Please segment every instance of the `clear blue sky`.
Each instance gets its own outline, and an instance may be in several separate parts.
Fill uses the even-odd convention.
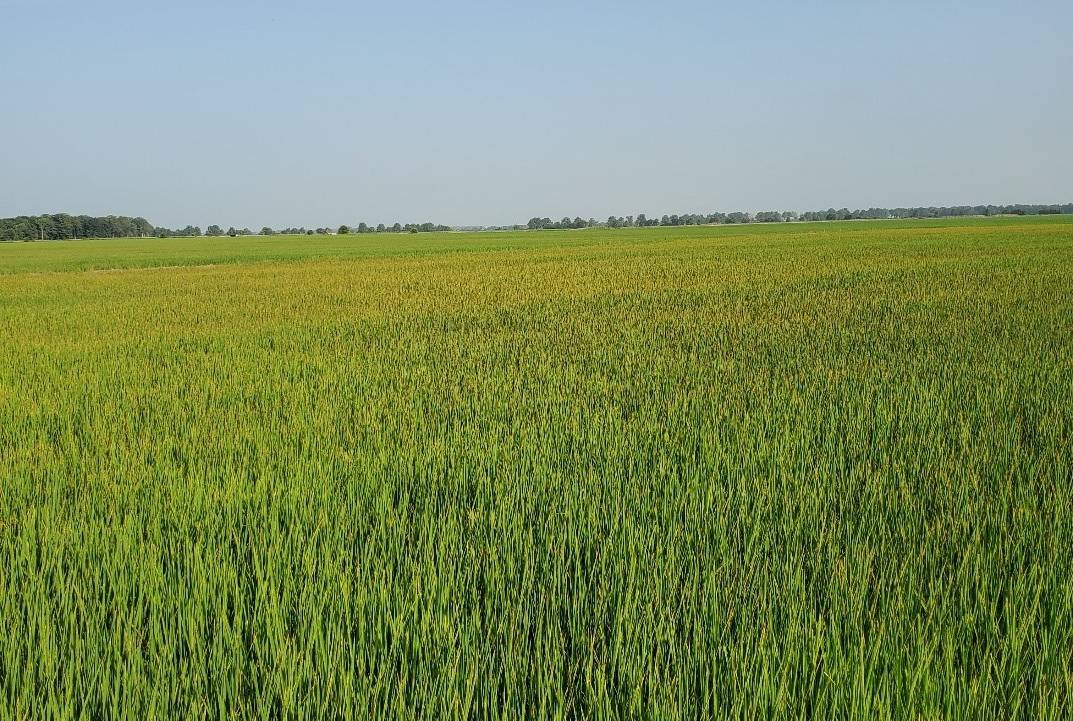
[[[50,212],[139,214],[160,225],[274,226],[430,220],[452,224],[524,223],[531,215],[598,217],[675,212],[1073,201],[1073,6],[1071,0],[1031,2],[598,2],[320,2],[0,0],[0,216]]]

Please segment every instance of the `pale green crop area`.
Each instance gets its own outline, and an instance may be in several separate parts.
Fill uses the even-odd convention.
[[[517,233],[84,241],[0,245],[0,718],[1064,719],[1073,713],[1073,225],[1066,218],[934,221]]]

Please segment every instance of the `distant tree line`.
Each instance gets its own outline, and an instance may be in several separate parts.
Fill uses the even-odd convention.
[[[255,233],[248,228],[222,227],[216,224],[210,225],[204,231],[198,226],[190,225],[175,229],[154,226],[142,217],[115,216],[95,217],[80,215],[60,214],[0,218],[0,241],[60,240],[65,239],[122,237],[156,237],[161,238],[215,236],[249,236]],[[274,235],[278,234],[305,235],[335,233],[413,233],[451,230],[449,226],[427,222],[402,224],[397,222],[390,226],[381,223],[374,228],[363,222],[353,229],[346,225],[334,229],[326,226],[313,229],[294,227],[276,230],[266,226],[260,229],[260,235]]]
[[[600,225],[595,219],[591,218],[587,220],[577,217],[572,220],[568,217],[564,217],[559,221],[553,221],[549,218],[532,217],[527,224],[528,229],[532,230],[543,229],[577,229],[591,227],[596,227]]]
[[[232,237],[253,235],[255,233],[248,228],[235,229],[233,226],[224,231],[219,225],[210,225],[203,234],[199,226],[188,226],[178,229],[169,229],[162,227],[156,227],[154,235],[157,237],[164,238],[175,237],[228,236]]]
[[[796,219],[796,213],[770,213],[764,212],[754,215],[743,212],[735,212],[727,213],[718,212],[705,214],[666,214],[659,218],[648,218],[643,212],[634,216],[616,217],[611,215],[602,226],[611,228],[632,227],[679,226],[730,223],[767,222]]]
[[[610,228],[722,224],[849,220],[866,219],[904,219],[973,216],[1073,214],[1073,203],[1057,205],[987,205],[944,207],[876,208],[850,210],[846,208],[804,212],[786,211],[739,212],[699,214],[695,213],[663,215],[659,218],[649,218],[643,213],[624,217],[610,216],[603,222],[565,217],[556,222],[546,217],[532,217],[525,227],[531,230],[556,229],[573,229],[591,227],[605,227]]]
[[[364,222],[360,222],[356,227],[342,226],[337,230],[338,234],[357,233],[361,234],[368,233],[408,233],[431,232],[442,232],[452,230],[449,226],[429,222],[401,224],[397,222],[390,226],[381,223],[373,227]]]
[[[355,228],[345,224],[334,228],[326,226],[308,230],[304,227],[290,227],[277,230],[267,226],[261,228],[258,234],[263,236],[282,235],[346,234],[357,233],[380,233],[384,232],[407,233],[442,231],[452,230],[449,226],[431,223],[413,223],[401,224],[397,222],[390,226],[381,223],[374,228],[361,221]],[[252,231],[247,228],[241,229],[230,228],[226,231],[222,231],[219,226],[213,225],[208,228],[204,235],[209,236],[227,235],[232,237],[240,235],[253,235]],[[185,229],[173,231],[157,230],[175,235],[200,235],[200,229],[189,226]]]
[[[94,237],[141,237],[154,235],[156,228],[145,219],[140,217],[115,216],[95,217],[80,215],[76,216],[65,214],[48,214],[37,216],[22,216],[0,219],[0,240],[53,240]]]
[[[792,212],[769,211],[754,214],[743,212],[696,214],[679,214],[664,215],[659,218],[648,218],[644,213],[623,217],[609,216],[605,222],[599,222],[594,219],[584,220],[580,218],[571,219],[566,217],[559,221],[553,221],[548,218],[535,217],[530,219],[526,227],[531,230],[546,229],[573,229],[589,227],[604,227],[611,228],[673,226],[762,222],[779,222],[796,220],[799,214]]]
[[[846,208],[803,212],[786,211],[692,213],[664,215],[658,218],[649,218],[643,213],[623,217],[611,216],[604,220],[562,217],[558,222],[545,217],[532,217],[526,225],[476,227],[471,229],[514,230],[576,229],[594,227],[610,228],[808,221],[832,221],[866,219],[903,219],[969,216],[1073,214],[1073,203],[1048,205],[1028,204],[939,207],[877,208],[850,210]],[[209,225],[203,233],[200,227],[191,225],[178,229],[155,227],[142,217],[115,216],[95,217],[61,213],[0,219],[0,241],[122,237],[246,236],[255,234],[250,229]],[[363,221],[354,226],[320,227],[313,229],[294,227],[277,230],[264,226],[259,235],[287,234],[292,235],[370,233],[417,233],[452,230],[449,226],[428,222],[370,226]]]
[[[166,228],[160,227],[155,228],[154,235],[161,238],[174,237],[197,237],[202,235],[201,227],[193,226],[186,226],[185,228],[172,230]],[[211,235],[211,233],[206,233],[206,235]]]
[[[937,207],[919,207],[887,209],[883,208],[860,209],[851,211],[845,208],[839,210],[813,211],[800,214],[800,220],[814,221],[819,220],[891,219],[935,218],[964,216],[1027,215],[1044,215],[1073,214],[1073,203],[1058,205],[1032,205],[1028,204]]]

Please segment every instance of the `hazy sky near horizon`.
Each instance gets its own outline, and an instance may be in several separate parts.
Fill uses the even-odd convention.
[[[49,212],[141,215],[158,225],[306,226],[427,220],[452,224],[523,224],[530,216],[594,216],[744,210],[1073,201],[1073,2],[877,2],[838,0],[807,2],[337,2],[0,0],[0,216]]]

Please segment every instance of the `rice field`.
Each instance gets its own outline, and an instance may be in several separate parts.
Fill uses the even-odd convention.
[[[431,235],[114,240],[0,244],[0,718],[259,719],[1065,719],[1073,708],[1073,221],[1055,217]]]

